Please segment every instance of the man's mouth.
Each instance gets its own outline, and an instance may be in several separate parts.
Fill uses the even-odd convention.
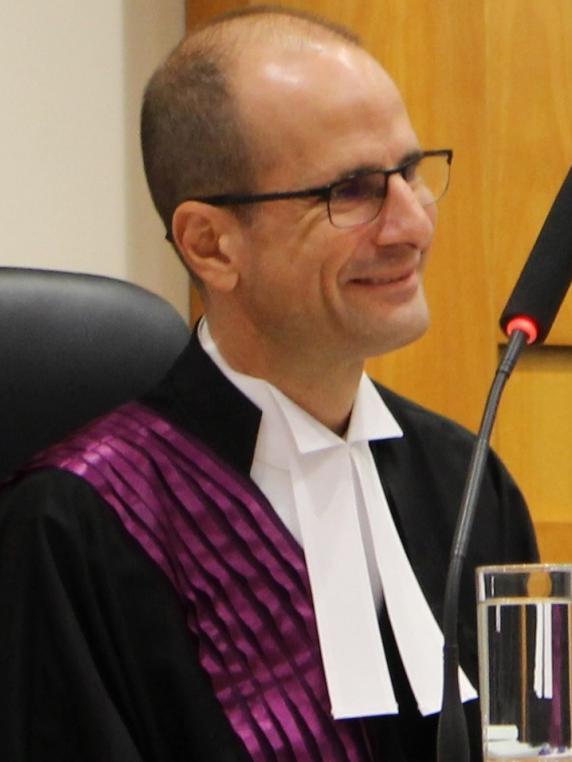
[[[407,282],[415,272],[413,268],[403,272],[390,275],[366,277],[360,277],[352,279],[351,282],[362,285],[377,286],[387,286]]]

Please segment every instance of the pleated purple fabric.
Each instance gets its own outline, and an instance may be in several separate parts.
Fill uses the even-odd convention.
[[[216,695],[231,724],[255,762],[313,760],[328,762],[361,762],[369,758],[358,723],[332,720],[303,553],[254,483],[233,471],[205,446],[142,405],[130,402],[43,454],[33,465],[57,467],[75,473],[89,482],[118,515],[127,530],[167,576],[186,604],[188,627],[198,637],[200,662],[210,677]]]

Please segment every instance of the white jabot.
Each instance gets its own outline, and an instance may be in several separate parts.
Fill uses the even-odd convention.
[[[383,597],[409,681],[421,712],[426,715],[441,710],[443,637],[415,577],[394,524],[368,442],[374,440],[400,437],[404,435],[370,380],[363,374],[358,388],[346,436],[342,438],[317,421],[268,382],[233,371],[220,354],[203,319],[199,328],[200,343],[226,377],[263,411],[250,474],[290,532],[303,547],[308,570],[322,656],[333,716],[338,719],[398,712],[379,629],[377,611]],[[459,677],[463,701],[476,697],[476,693],[461,669]]]

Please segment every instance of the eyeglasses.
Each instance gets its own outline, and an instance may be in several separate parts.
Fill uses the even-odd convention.
[[[440,149],[417,153],[398,166],[390,169],[359,170],[348,176],[327,185],[297,191],[273,192],[254,195],[229,194],[200,197],[189,199],[217,206],[245,205],[265,202],[316,197],[326,202],[329,218],[333,226],[340,228],[348,228],[368,223],[379,215],[388,192],[389,178],[393,175],[399,174],[408,184],[420,204],[425,207],[434,204],[445,194],[448,186],[453,153],[452,149]]]

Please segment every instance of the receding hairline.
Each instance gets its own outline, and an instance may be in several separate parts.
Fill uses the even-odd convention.
[[[240,63],[270,46],[297,53],[313,47],[332,44],[363,49],[357,36],[344,27],[314,14],[278,6],[252,6],[215,17],[190,30],[153,74],[145,89],[141,119],[141,133],[145,170],[154,203],[169,233],[174,210],[183,199],[227,193],[247,194],[255,192],[260,165],[265,155],[265,148],[252,133],[242,108]],[[199,154],[193,146],[194,140],[200,148]]]
[[[190,55],[199,50],[209,51],[227,73],[237,57],[247,52],[249,45],[255,46],[260,43],[281,45],[295,49],[302,49],[318,41],[336,41],[341,44],[362,47],[359,36],[349,29],[317,14],[301,10],[272,5],[260,5],[231,11],[214,17],[194,27],[174,50],[171,60]],[[169,58],[165,64],[169,65]]]
[[[236,89],[237,65],[240,59],[247,58],[258,50],[268,48],[281,48],[296,53],[312,48],[317,44],[333,44],[352,47],[365,51],[358,35],[348,28],[322,16],[311,12],[277,5],[258,5],[234,10],[215,16],[192,28],[176,47],[161,67],[165,81],[178,77],[178,70],[185,67],[185,61],[198,55],[205,60],[210,59],[223,76],[229,97],[236,104],[236,119],[240,119],[241,100]]]
[[[344,26],[313,12],[276,5],[259,5],[234,10],[215,16],[191,29],[187,40],[215,38],[226,34],[253,38],[270,32],[278,37],[291,38],[298,31],[301,43],[306,38],[332,38],[361,47],[360,37],[356,33]]]

